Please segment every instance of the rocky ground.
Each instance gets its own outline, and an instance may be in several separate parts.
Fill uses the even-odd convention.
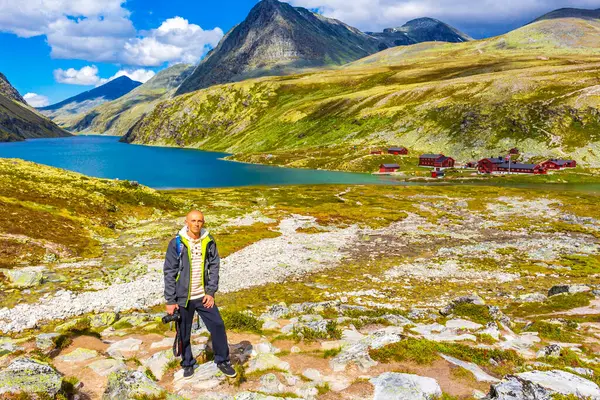
[[[92,258],[56,258],[31,265],[20,264],[3,270],[3,306],[0,310],[0,397],[18,398],[20,392],[62,398],[310,399],[453,399],[474,398],[503,399],[600,398],[600,279],[600,214],[594,194],[532,191],[484,187],[322,187],[304,188],[258,188],[168,192],[172,196],[203,209],[223,257],[220,292],[216,298],[229,330],[229,341],[239,377],[233,380],[220,376],[211,360],[210,339],[202,324],[196,325],[193,342],[199,366],[192,379],[184,379],[171,350],[173,331],[162,322],[162,256],[167,241],[180,228],[184,208],[121,227],[114,236],[101,238],[102,252]]]

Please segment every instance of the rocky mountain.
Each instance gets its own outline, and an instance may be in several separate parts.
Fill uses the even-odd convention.
[[[0,73],[0,142],[18,141],[30,138],[59,137],[69,136],[69,134],[47,118],[41,115],[28,105],[16,89],[11,85],[6,77]]]
[[[545,20],[553,19],[570,18],[577,18],[591,20],[595,20],[600,19],[600,9],[593,10],[572,8],[562,8],[550,12],[540,17],[533,21],[534,22]]]
[[[386,29],[382,32],[366,32],[370,35],[376,38],[381,42],[380,47],[382,50],[386,48],[413,44],[432,41],[451,42],[463,42],[473,40],[470,36],[443,22],[432,18],[418,18],[410,21],[398,28],[390,28]]]
[[[10,83],[4,74],[0,73],[0,95],[12,100],[19,102],[23,104],[27,104],[23,97],[20,94]]]
[[[177,64],[161,71],[148,81],[115,100],[107,102],[93,108],[85,113],[73,117],[68,129],[77,132],[91,132],[99,134],[123,135],[146,113],[152,110],[155,104],[171,96],[175,90],[192,72],[195,67],[185,64]]]
[[[296,8],[286,3],[275,0],[261,0],[250,12],[246,19],[226,34],[217,47],[204,58],[193,73],[181,86],[177,91],[178,95],[216,84],[230,82],[263,75],[279,75],[303,68],[327,65],[340,65],[363,57],[378,51],[378,40],[337,20],[326,18],[303,8]]]
[[[597,63],[600,58],[600,22],[568,18],[539,21],[499,37],[456,44],[430,42],[388,49],[339,69],[306,73],[298,76],[265,78],[212,87],[162,102],[135,126],[123,140],[134,143],[185,146],[243,154],[269,155],[284,165],[356,170],[372,170],[372,166],[364,164],[364,148],[370,146],[401,145],[409,147],[412,152],[441,152],[455,156],[459,160],[468,160],[516,147],[531,157],[573,157],[585,165],[600,166],[600,99],[595,95],[597,84]]]
[[[126,76],[121,76],[89,91],[84,92],[52,105],[40,108],[39,109],[43,114],[51,118],[61,126],[65,127],[71,125],[72,117],[81,113],[85,113],[92,108],[101,104],[121,97],[142,84],[141,82],[135,81]]]

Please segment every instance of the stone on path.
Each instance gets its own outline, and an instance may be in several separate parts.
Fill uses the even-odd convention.
[[[166,348],[170,348],[173,346],[174,338],[171,338],[167,337],[158,342],[154,342],[150,345],[150,349]]]
[[[36,337],[36,347],[43,352],[46,352],[51,350],[55,348],[55,344],[53,339],[61,335],[57,333],[47,333],[45,334],[41,334],[37,336]]]
[[[103,376],[107,376],[112,373],[122,369],[126,369],[126,365],[120,360],[112,359],[102,359],[93,362],[86,366],[93,371],[98,375]]]
[[[365,371],[378,364],[378,363],[371,358],[368,351],[369,347],[366,343],[358,342],[344,347],[340,353],[330,361],[330,367],[335,372],[343,372],[348,364],[354,364],[359,367],[363,371]]]
[[[273,354],[269,353],[259,353],[255,358],[251,359],[248,367],[247,372],[250,373],[256,371],[266,370],[271,369],[277,369],[286,371],[290,371],[290,367],[289,363],[281,360]]]
[[[546,346],[538,351],[536,354],[536,358],[544,358],[548,357],[555,358],[560,357],[562,349],[561,345],[556,344],[553,344]]]
[[[90,318],[90,325],[92,328],[96,328],[108,326],[112,325],[117,319],[117,313],[111,312],[99,313],[101,314],[92,315]]]
[[[83,348],[76,348],[70,353],[59,356],[58,359],[65,362],[76,362],[74,363],[85,361],[98,356],[98,353],[94,350],[87,349]]]
[[[158,380],[162,379],[165,372],[165,368],[169,362],[174,359],[173,351],[169,349],[170,350],[161,351],[154,354],[143,362],[143,365],[148,368],[149,368],[152,373]]]
[[[13,393],[23,393],[31,395],[46,395],[53,398],[61,389],[62,381],[62,375],[51,366],[40,361],[25,357],[15,359],[5,369],[0,372],[0,395]]]
[[[374,378],[369,379],[375,388],[373,400],[430,400],[438,397],[442,395],[441,388],[435,379],[427,377],[423,377],[416,375],[390,372],[386,372]]]
[[[477,381],[482,382],[499,382],[500,380],[488,374],[484,371],[477,365],[473,363],[464,361],[458,359],[444,354],[440,354],[440,356],[450,363],[463,368],[467,370],[472,373]]]
[[[200,390],[207,390],[212,389],[220,385],[222,381],[226,379],[225,377],[212,360],[203,364],[194,366],[194,376],[187,378],[183,378],[183,369],[179,369],[174,375],[174,385],[177,391],[188,387]]]
[[[140,371],[119,370],[110,374],[108,378],[108,384],[102,398],[104,400],[122,400],[156,396],[157,397],[164,393],[164,389],[160,387],[157,383],[153,381]]]
[[[279,380],[276,375],[272,373],[264,374],[260,379],[261,387],[260,386],[259,391],[264,393],[273,394],[285,392],[285,386]]]
[[[234,400],[293,400],[297,399],[296,397],[292,398],[286,397],[279,397],[271,395],[261,394],[263,393],[247,392],[241,392],[234,395]]]
[[[128,338],[114,343],[107,349],[107,353],[112,357],[117,358],[126,358],[126,354],[135,352],[139,350],[141,343],[142,345],[142,340],[132,338]]]

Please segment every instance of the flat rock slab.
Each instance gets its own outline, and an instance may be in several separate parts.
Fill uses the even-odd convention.
[[[446,327],[452,329],[457,329],[476,330],[480,329],[483,327],[482,325],[468,320],[462,319],[453,319],[446,322]]]
[[[101,359],[103,360],[98,360],[91,363],[86,366],[93,371],[98,375],[103,376],[107,376],[112,373],[122,369],[126,369],[126,365],[120,360],[112,359]]]
[[[94,350],[87,349],[83,348],[77,348],[69,353],[58,357],[59,361],[70,362],[76,362],[74,363],[85,361],[97,357],[98,353]]]
[[[161,352],[156,353],[149,358],[143,361],[143,365],[150,369],[154,376],[159,380],[164,376],[165,368],[170,361],[174,359],[174,356],[172,350],[159,351]]]
[[[463,368],[467,370],[472,373],[477,381],[482,382],[499,382],[500,380],[488,374],[484,371],[477,365],[473,363],[463,361],[453,357],[442,354],[439,355],[450,363]]]
[[[271,369],[278,369],[286,371],[290,371],[290,367],[289,363],[281,360],[276,356],[270,353],[260,353],[254,358],[250,360],[249,366],[247,370],[248,373],[256,371],[266,370]]]
[[[153,342],[150,346],[150,349],[169,348],[173,346],[174,338],[165,338],[162,340],[157,342]]]
[[[560,370],[554,370],[550,371],[534,371],[517,374],[519,378],[532,382],[551,391],[565,395],[573,394],[583,398],[600,399],[600,387],[593,382],[576,375]]]
[[[138,398],[142,397],[149,398],[159,397],[164,392],[163,388],[149,378],[141,371],[120,370],[110,374],[108,378],[108,384],[102,398],[104,400],[117,400]]]
[[[441,389],[436,380],[432,378],[409,374],[387,372],[369,380],[374,385],[375,389],[373,400],[430,400],[438,397],[442,395]]]
[[[124,353],[132,353],[138,351],[142,342],[142,340],[131,338],[127,338],[129,339],[122,340],[114,343],[107,349],[107,353],[111,356],[115,358],[125,358]]]
[[[47,351],[52,350],[55,346],[54,339],[59,336],[61,335],[57,333],[47,333],[45,334],[41,334],[37,336],[36,337],[36,347],[42,351]]]

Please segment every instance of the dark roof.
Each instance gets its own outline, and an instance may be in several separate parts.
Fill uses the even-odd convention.
[[[505,158],[503,157],[495,157],[491,158],[486,158],[482,160],[479,161],[483,161],[488,160],[492,163],[495,164],[500,164],[505,163]]]
[[[527,169],[532,170],[539,166],[539,164],[532,164],[512,163],[503,163],[498,165],[498,169],[499,168],[512,169]]]
[[[441,154],[424,154],[419,157],[421,158],[430,158],[437,159],[441,157],[445,157]]]
[[[443,155],[440,159],[436,159],[436,161],[443,162],[449,159],[450,159],[450,157],[444,156]]]
[[[549,161],[554,163],[560,166],[573,162],[573,160],[569,160],[555,159],[551,159],[547,161]]]
[[[390,168],[399,168],[401,167],[397,164],[383,164],[379,167]]]

